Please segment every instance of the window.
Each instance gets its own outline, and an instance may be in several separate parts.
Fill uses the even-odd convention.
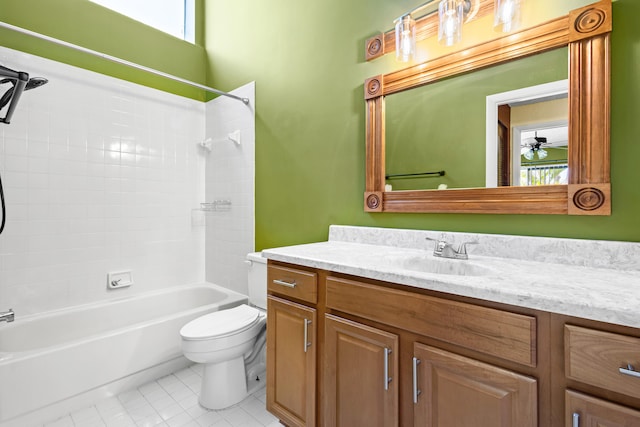
[[[568,164],[559,164],[555,165],[535,166],[523,166],[521,170],[520,181],[521,186],[549,185],[558,184],[568,184]]]
[[[93,2],[122,14],[150,26],[184,40],[195,43],[195,9],[194,0],[89,0]]]

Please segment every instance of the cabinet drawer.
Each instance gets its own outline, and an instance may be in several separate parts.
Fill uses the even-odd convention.
[[[286,296],[308,302],[313,304],[317,304],[317,277],[316,273],[279,266],[270,265],[268,268],[268,291],[271,293]]]
[[[327,307],[390,325],[419,334],[529,366],[536,367],[536,321],[535,317],[518,314],[414,293],[330,276],[327,280]]]
[[[630,372],[621,372],[620,368],[628,368],[628,365],[640,370],[640,338],[637,338],[570,325],[565,325],[565,368],[567,378],[630,396],[640,398],[640,377],[635,376]]]
[[[617,427],[634,427],[640,425],[640,411],[632,409],[590,396],[568,390],[565,393],[565,426],[599,426],[606,427],[610,426]]]

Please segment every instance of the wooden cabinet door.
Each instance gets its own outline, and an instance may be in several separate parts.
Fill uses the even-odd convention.
[[[267,337],[267,409],[290,427],[299,426],[315,427],[316,411],[316,350],[317,346],[315,329],[317,310],[275,297],[268,296]]]
[[[384,331],[330,315],[325,316],[325,379],[323,396],[325,411],[325,425],[335,427],[391,427],[398,426],[398,336]]]
[[[504,369],[415,342],[414,347],[414,393],[414,426],[426,427],[537,427],[537,380]]]
[[[566,391],[565,400],[566,398],[565,411],[565,427],[636,427],[640,426],[640,411],[631,409],[589,396],[570,391]]]

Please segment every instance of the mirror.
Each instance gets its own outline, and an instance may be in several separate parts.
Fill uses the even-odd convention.
[[[542,121],[540,117],[525,118],[528,110],[535,114],[539,111],[526,104],[544,96],[524,88],[564,79],[565,105],[563,119],[567,118],[566,97],[567,85],[568,55],[566,47],[554,50],[476,71],[472,73],[452,77],[413,89],[393,94],[385,98],[385,154],[387,182],[395,190],[434,189],[445,185],[449,188],[495,187],[496,178],[488,179],[490,170],[497,177],[496,167],[499,153],[510,163],[509,153],[517,151],[504,146],[501,153],[495,150],[496,161],[490,162],[484,157],[489,155],[488,145],[497,140],[497,133],[489,135],[484,128],[490,126],[485,117],[495,117],[492,126],[497,130],[497,118],[498,104],[513,105],[514,125],[520,126]],[[418,172],[445,171],[444,177],[437,174],[409,176]],[[488,98],[495,99],[494,112],[485,112],[489,107]],[[510,127],[504,137],[512,134]]]
[[[365,98],[367,103],[365,209],[369,212],[460,212],[485,213],[610,215],[609,118],[611,0],[604,0],[592,5],[574,10],[567,16],[395,72],[365,80]],[[420,136],[407,151],[403,144],[419,129],[436,129],[443,135],[456,133],[462,125],[482,129],[485,121],[484,112],[461,114],[459,107],[467,102],[464,96],[450,104],[451,93],[460,96],[465,90],[450,90],[452,82],[458,79],[472,82],[484,73],[490,77],[495,66],[518,69],[520,61],[535,61],[547,55],[564,56],[564,69],[568,69],[568,95],[566,184],[542,185],[515,185],[521,168],[507,167],[509,179],[501,178],[498,186],[498,169],[503,170],[507,161],[523,163],[517,152],[539,154],[546,132],[562,131],[565,121],[551,120],[537,128],[530,123],[519,127],[519,142],[509,142],[511,154],[498,156],[498,148],[490,161],[486,141],[489,125],[484,132],[473,131],[470,137],[458,136],[446,144],[428,144],[436,149],[427,155],[417,151],[417,146],[442,137]],[[434,177],[405,180],[394,177],[393,189],[386,188],[388,175],[403,174],[416,172],[436,172]],[[434,181],[427,187],[401,189],[400,181]],[[485,99],[495,94],[507,92],[518,88],[490,90]],[[412,160],[413,164],[399,162],[393,158],[398,154]],[[496,142],[500,135],[497,117],[493,122]],[[439,166],[448,159],[454,159],[453,163],[447,166],[454,174]],[[451,180],[446,189],[435,190],[446,178]],[[392,109],[404,102],[405,106],[397,115]],[[418,110],[419,119],[410,119],[412,110]],[[409,101],[396,101],[396,95],[404,95]],[[434,90],[436,95],[423,95],[422,91]],[[565,78],[556,76],[544,80],[549,82]],[[434,109],[446,114],[436,119]],[[467,160],[455,159],[462,154],[468,155]]]

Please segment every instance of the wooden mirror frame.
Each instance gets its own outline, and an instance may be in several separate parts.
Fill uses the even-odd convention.
[[[611,0],[603,0],[597,3],[572,11],[567,15],[529,29],[524,30],[401,70],[367,79],[364,85],[366,105],[366,176],[364,200],[365,212],[473,213],[604,215],[611,214],[610,189],[610,36],[612,28]],[[569,57],[569,185],[523,186],[466,189],[385,191],[385,96],[458,75],[568,45]]]

